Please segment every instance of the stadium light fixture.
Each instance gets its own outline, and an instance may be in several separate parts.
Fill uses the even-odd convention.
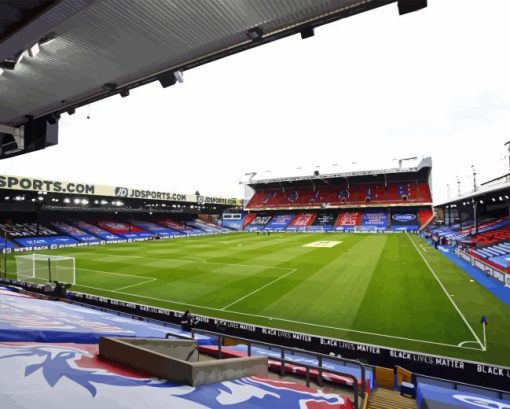
[[[85,205],[89,204],[89,201],[86,199],[82,199],[81,202],[84,206]]]
[[[114,83],[106,83],[101,87],[105,90],[109,92],[112,92],[116,90],[118,86]]]
[[[75,108],[71,108],[67,111],[68,115],[72,115],[75,114],[76,110]]]
[[[166,88],[173,85],[177,82],[177,80],[173,72],[171,72],[167,71],[159,75],[158,76],[157,78],[163,88]]]
[[[55,40],[57,36],[56,33],[52,32],[51,32],[46,35],[46,36],[42,38],[39,42],[40,45],[45,45],[49,44]]]
[[[28,53],[31,58],[32,58],[36,57],[39,53],[40,52],[40,48],[39,43],[35,43],[32,47],[29,48]]]
[[[122,89],[120,92],[120,96],[123,98],[128,97],[130,95],[130,91],[127,89]]]
[[[259,27],[255,27],[248,30],[247,34],[250,40],[255,41],[259,41],[262,39],[263,35],[263,30]]]
[[[70,199],[69,198],[65,198],[64,201],[64,203],[68,204],[69,202],[70,204]]]
[[[183,71],[179,71],[179,70],[174,72],[174,75],[177,82],[182,83],[184,82],[183,73]]]
[[[9,200],[11,198],[9,196],[5,196],[4,198],[5,200]]]
[[[34,202],[37,200],[34,198],[32,198],[31,201]]]
[[[15,57],[15,63],[16,65],[20,63],[22,60],[25,54],[25,51],[22,51],[18,53]]]
[[[80,199],[74,199],[74,204],[79,204],[80,203]]]
[[[42,196],[38,196],[38,200],[40,201],[44,200],[44,197]]]
[[[300,34],[302,39],[306,39],[314,36],[314,28],[312,27],[307,27],[303,29]]]
[[[0,68],[3,68],[9,70],[14,70],[16,65],[16,62],[13,60],[8,59],[0,62]]]

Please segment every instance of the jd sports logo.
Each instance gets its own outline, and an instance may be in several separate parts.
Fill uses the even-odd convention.
[[[115,196],[120,197],[127,197],[128,195],[128,189],[126,188],[120,187],[116,187],[115,190]]]

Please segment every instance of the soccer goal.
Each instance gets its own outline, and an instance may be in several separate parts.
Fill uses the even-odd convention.
[[[57,281],[63,283],[75,284],[76,273],[75,272],[75,257],[38,254],[31,254],[29,255],[16,255],[16,267],[17,279],[21,281],[26,281],[38,283]]]

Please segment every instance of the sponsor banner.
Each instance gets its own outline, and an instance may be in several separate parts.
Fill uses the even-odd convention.
[[[386,211],[365,211],[362,218],[362,226],[371,226],[375,227],[384,228],[388,225],[388,216]]]
[[[278,230],[282,230],[286,228],[295,216],[292,214],[281,214],[273,217],[266,227],[268,229]]]
[[[328,232],[332,230],[333,228],[333,226],[329,225],[313,225],[305,228],[306,231],[311,232]]]
[[[78,243],[74,238],[66,236],[47,236],[43,237],[19,238],[15,240],[19,245],[26,247],[49,246],[54,246],[74,244]]]
[[[354,226],[336,226],[335,229],[338,232],[351,232],[356,231],[356,227]]]
[[[272,217],[273,216],[258,216],[246,227],[246,231],[259,231],[263,230],[270,221]]]
[[[392,212],[391,218],[391,222],[392,226],[403,226],[412,225],[414,226],[419,224],[418,218],[416,212],[411,209],[407,209],[404,211],[396,211]]]
[[[415,352],[310,335],[230,321],[199,316],[196,328],[223,333],[234,336],[322,353],[328,355],[334,354],[343,358],[362,360],[370,365],[390,368],[396,366],[400,366],[415,373],[435,377],[487,387],[510,391],[510,368]],[[174,323],[180,323],[181,313],[157,308],[122,302],[102,297],[78,293],[72,293],[68,296],[73,300],[144,317]]]
[[[325,226],[331,227],[334,225],[335,221],[335,216],[333,213],[329,212],[319,212],[313,223],[313,226],[322,226],[327,227]]]
[[[200,204],[206,204],[232,206],[241,206],[243,202],[239,199],[233,198],[223,198],[190,194],[165,192],[145,189],[135,189],[123,187],[117,187],[93,184],[87,184],[63,181],[56,181],[26,177],[5,175],[0,175],[0,189],[55,193],[63,193],[85,195],[105,196],[123,198],[135,198],[152,200],[190,202]]]
[[[298,228],[300,227],[304,227],[308,226],[313,223],[314,219],[315,219],[316,215],[315,213],[298,213],[298,214],[292,221],[290,225],[290,226]]]
[[[336,221],[336,226],[339,227],[355,227],[358,223],[358,222],[361,217],[361,213],[359,212],[354,211],[352,212],[341,212],[338,216],[337,220]]]
[[[418,225],[410,224],[408,225],[401,225],[393,226],[390,228],[394,231],[400,231],[402,232],[415,231],[419,230],[419,226]]]

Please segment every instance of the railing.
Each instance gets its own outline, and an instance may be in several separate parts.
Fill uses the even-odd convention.
[[[280,357],[269,357],[270,360],[280,362],[280,375],[284,376],[286,372],[285,364],[296,365],[305,369],[305,378],[306,386],[310,387],[310,372],[313,370],[318,371],[317,382],[321,387],[324,383],[323,373],[336,375],[348,378],[353,381],[354,408],[361,409],[367,397],[365,393],[366,379],[366,370],[363,364],[357,361],[336,357],[295,348],[285,347],[279,345],[256,341],[245,338],[227,335],[215,332],[193,328],[190,333],[194,339],[196,333],[218,338],[218,357],[222,359],[222,345],[226,337],[247,344],[248,357],[252,355],[252,345],[259,345],[273,349],[280,350]],[[361,370],[361,387],[358,386],[358,380],[355,376],[331,369],[323,368],[323,359],[356,366]],[[317,359],[319,365],[311,365],[293,361],[285,358],[286,352],[308,355]]]

